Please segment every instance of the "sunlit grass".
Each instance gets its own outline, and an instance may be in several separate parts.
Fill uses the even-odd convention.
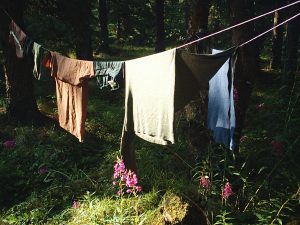
[[[280,101],[278,75],[272,71],[264,71],[254,87],[243,134],[244,138],[240,145],[240,151],[235,160],[220,146],[213,144],[197,153],[197,159],[191,151],[179,122],[178,129],[178,143],[167,147],[148,143],[137,138],[135,143],[139,182],[144,190],[137,197],[127,196],[122,200],[118,197],[112,183],[113,179],[114,161],[120,156],[119,147],[124,115],[124,89],[114,92],[99,90],[94,79],[90,81],[89,88],[88,116],[86,124],[86,143],[80,144],[72,135],[52,124],[41,126],[27,125],[0,119],[0,186],[0,203],[2,207],[0,213],[0,223],[11,224],[121,224],[120,219],[126,224],[140,222],[135,224],[163,224],[169,219],[184,224],[186,217],[195,217],[199,221],[200,209],[188,216],[192,207],[203,209],[212,223],[218,224],[221,220],[230,221],[234,224],[267,224],[274,219],[288,221],[289,216],[294,214],[288,208],[294,209],[298,197],[292,198],[298,187],[299,175],[299,163],[295,160],[299,154],[297,150],[299,146],[299,126],[297,96],[300,87],[296,86],[290,101]],[[52,83],[42,82],[34,84],[38,105],[42,113],[55,118],[56,114],[55,88]],[[151,48],[124,46],[120,49],[114,48],[110,59],[128,59],[153,53]],[[233,195],[225,204],[221,197],[221,189],[226,178],[233,184]],[[210,175],[213,186],[209,194],[199,188],[199,179],[204,173]],[[272,140],[282,141],[284,148],[284,155],[277,155],[272,146]],[[16,147],[8,150],[1,144],[7,140],[15,140]],[[0,103],[1,119],[4,114],[4,97],[1,96]],[[287,202],[279,216],[275,216],[286,200]],[[187,126],[183,119],[182,124]]]

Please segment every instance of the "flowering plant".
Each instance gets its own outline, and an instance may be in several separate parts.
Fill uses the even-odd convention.
[[[117,159],[116,163],[114,166],[114,171],[113,178],[114,178],[113,182],[113,186],[119,186],[119,189],[117,193],[119,196],[123,196],[126,193],[132,193],[135,195],[140,192],[141,192],[142,188],[138,184],[138,179],[136,174],[132,171],[126,169],[124,163],[122,159]]]
[[[3,145],[5,148],[10,149],[15,147],[16,145],[15,141],[13,140],[8,140],[4,142]]]
[[[232,185],[228,182],[227,181],[223,189],[222,194],[222,198],[226,200],[226,199],[230,198],[228,197],[231,196],[233,193],[231,186]]]

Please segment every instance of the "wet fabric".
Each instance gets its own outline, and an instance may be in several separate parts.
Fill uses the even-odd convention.
[[[55,52],[51,52],[51,61],[50,65],[51,69],[51,76],[55,77],[56,87],[56,92],[58,112],[58,117],[60,126],[78,138],[80,142],[84,141],[85,128],[85,124],[87,111],[87,78],[94,76],[93,61],[88,61],[72,59],[63,56]],[[47,64],[47,60],[44,60],[44,63]]]
[[[209,82],[208,105],[208,129],[212,130],[214,141],[217,143],[223,144],[233,150],[235,146],[233,137],[235,125],[235,114],[233,94],[233,86],[234,72],[233,70],[235,62],[235,58],[229,58],[213,77],[211,79]],[[212,54],[216,54],[221,52],[221,51],[213,49]]]
[[[133,140],[135,136],[139,137],[150,142],[165,145],[175,143],[174,124],[174,113],[184,107],[187,103],[196,98],[200,89],[208,88],[208,82],[231,55],[235,52],[235,48],[233,48],[215,55],[204,55],[187,53],[187,51],[174,49],[148,56],[128,61],[125,62],[125,114],[121,145],[121,150],[122,156],[127,167],[133,170],[136,170],[135,161],[135,157],[133,147]]]
[[[10,32],[10,41],[12,41],[14,43],[16,51],[16,56],[19,58],[23,58],[24,50],[24,46],[26,38],[26,35],[14,21],[12,20],[9,26]]]
[[[47,53],[49,53],[48,51],[44,49],[41,45],[35,42],[34,41],[32,50],[34,62],[33,70],[33,74],[36,79],[40,80],[43,73],[44,75],[45,73],[45,68],[43,64],[43,61]]]
[[[100,61],[95,61],[94,63],[95,75],[97,80],[98,86],[102,89],[106,87],[110,86],[111,90],[115,90],[119,88],[119,83],[117,77],[121,74],[121,70],[122,72],[124,67],[124,62],[122,61],[102,62]]]

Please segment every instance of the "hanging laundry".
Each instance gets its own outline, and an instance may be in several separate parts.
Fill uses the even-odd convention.
[[[204,55],[187,53],[187,51],[174,49],[148,56],[128,61],[125,62],[125,115],[121,143],[121,151],[126,167],[136,171],[135,156],[133,148],[133,140],[135,136],[139,137],[150,142],[165,145],[175,143],[174,130],[174,113],[182,108],[189,102],[197,97],[197,94],[200,89],[208,88],[208,82],[211,78],[220,68],[225,62],[229,58],[235,53],[236,48],[232,48],[228,50],[215,55]]]
[[[95,61],[94,63],[95,75],[97,80],[98,86],[99,84],[100,89],[110,86],[111,90],[117,90],[119,87],[119,83],[117,77],[119,75],[120,75],[124,68],[124,61],[117,61],[109,62]]]
[[[32,50],[34,62],[33,70],[33,74],[36,79],[40,80],[42,75],[46,73],[45,68],[43,64],[43,61],[46,55],[50,53],[50,52],[46,50],[39,44],[35,42],[34,41]]]
[[[233,85],[235,61],[236,57],[231,57],[233,58],[228,59],[215,75],[211,79],[209,82],[208,105],[208,127],[213,133],[214,142],[218,143],[223,144],[228,147],[232,150],[234,149],[234,142],[233,137],[235,125],[235,114],[233,94]],[[216,54],[222,52],[213,48],[212,54]]]
[[[25,42],[23,48],[23,57],[28,56],[30,53],[31,55],[33,44],[33,40],[27,36],[25,40]]]
[[[25,33],[21,30],[19,26],[12,20],[9,26],[10,32],[10,42],[11,40],[14,44],[16,49],[16,54],[18,58],[22,58],[29,53],[33,42],[30,38],[27,37]]]
[[[94,74],[93,62],[91,61],[78,60],[65,57],[55,52],[51,52],[50,64],[51,72],[51,76],[55,77],[56,87],[56,92],[58,112],[58,117],[60,126],[78,138],[80,142],[84,141],[85,128],[85,124],[87,111],[87,78],[91,78]],[[44,60],[45,65],[49,64],[48,60]]]

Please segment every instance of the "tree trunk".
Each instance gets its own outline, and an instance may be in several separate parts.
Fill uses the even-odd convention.
[[[207,106],[208,100],[207,95],[207,91],[200,91],[198,99],[188,104],[184,109],[186,118],[189,125],[187,129],[187,138],[189,142],[190,148],[192,152],[195,156],[207,149],[208,144],[210,139],[207,127]],[[193,2],[190,6],[191,12],[191,23],[190,31],[193,39],[201,36],[205,36],[207,32],[209,11],[209,0],[198,0]],[[189,47],[188,48],[190,52],[199,54],[204,53],[208,53],[207,51],[209,47],[209,41],[202,41]],[[198,33],[196,37],[194,37],[194,33]]]
[[[132,4],[131,1],[127,0],[118,0],[113,4],[115,4],[117,21],[117,39],[119,40],[124,39],[131,35],[132,33],[133,27],[132,29],[131,13],[131,9],[130,5]]]
[[[164,18],[164,0],[156,0],[155,3],[156,21],[156,41],[155,52],[160,52],[165,50],[165,37]]]
[[[4,35],[3,40],[4,48],[5,66],[4,70],[6,81],[6,94],[7,96],[6,113],[9,118],[14,119],[20,121],[38,121],[43,118],[39,111],[37,107],[36,100],[34,95],[33,78],[32,72],[33,68],[32,61],[29,57],[17,58],[14,44],[9,41],[9,33],[8,26],[9,28],[10,19],[1,12],[2,16],[1,21],[1,31]],[[23,12],[25,8],[26,2],[18,0],[19,1],[13,0],[4,2],[1,6],[6,9],[11,16],[18,25],[24,30],[23,16]]]
[[[110,50],[109,46],[109,42],[108,23],[108,15],[107,0],[99,0],[99,7],[98,9],[99,15],[100,31],[102,42],[99,49],[105,52],[109,52]]]
[[[91,60],[93,59],[93,54],[91,36],[91,26],[90,28],[91,20],[91,5],[90,1],[83,1],[78,5],[82,7],[76,11],[74,15],[74,17],[78,19],[73,21],[77,21],[76,25],[74,22],[74,24],[76,35],[76,55],[78,59]]]
[[[190,33],[189,29],[190,27],[189,22],[190,24],[190,19],[191,15],[190,10],[190,5],[189,0],[185,0],[184,3],[184,10],[185,22],[186,34]]]
[[[241,132],[244,125],[246,111],[248,107],[252,90],[254,79],[257,73],[258,67],[258,56],[259,54],[257,44],[255,40],[239,49],[239,56],[237,60],[236,65],[234,85],[238,93],[238,99],[235,110],[236,110],[236,125],[237,141],[237,145],[241,136]],[[254,1],[250,0],[230,0],[230,12],[233,25],[238,23],[254,16]],[[234,29],[232,35],[232,41],[234,45],[240,44],[246,41],[254,36],[254,23],[249,23]]]
[[[210,0],[193,0],[191,6],[192,11],[191,26],[191,30],[193,34],[198,32],[201,31],[207,31],[208,23],[209,10],[209,6]]]
[[[286,46],[286,59],[284,65],[284,71],[282,74],[282,81],[285,88],[284,93],[284,95],[288,93],[291,87],[295,80],[295,76],[297,68],[297,59],[298,47],[300,31],[300,19],[298,16],[297,18],[289,22],[287,26]],[[300,6],[296,5],[296,6],[292,7],[289,11],[290,16],[297,14],[300,10]]]
[[[283,35],[284,27],[282,26],[278,27],[273,30],[272,43],[272,57],[270,67],[273,69],[281,69],[282,65],[282,61],[281,63],[282,57]],[[274,14],[273,25],[275,26],[277,25],[283,21],[283,12],[281,11],[276,11]],[[283,5],[286,1],[287,0],[276,0],[275,3],[275,8],[277,8]]]

